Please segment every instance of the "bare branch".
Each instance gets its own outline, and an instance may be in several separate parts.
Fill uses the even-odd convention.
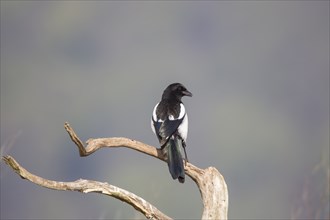
[[[26,179],[40,186],[56,190],[73,191],[77,191],[83,193],[88,193],[92,192],[107,195],[118,199],[122,201],[127,203],[143,214],[149,219],[172,219],[161,212],[155,207],[140,197],[130,192],[115,186],[105,183],[89,180],[80,179],[73,182],[62,182],[49,180],[35,175],[29,172],[20,165],[15,159],[10,156],[6,156],[2,158],[8,166],[9,165],[21,178]]]
[[[161,150],[154,147],[132,139],[119,137],[110,138],[106,138],[90,139],[87,142],[87,146],[85,147],[83,143],[80,140],[71,126],[66,122],[64,126],[69,135],[72,140],[76,145],[78,148],[81,157],[82,156],[87,156],[93,153],[99,149],[105,147],[112,147],[110,148],[119,147],[125,147],[133,149],[146,154],[162,160],[165,161],[165,158],[166,159]]]
[[[188,162],[187,161],[185,168],[185,172],[197,185],[200,191],[202,197],[204,208],[202,216],[202,219],[227,219],[228,207],[228,192],[226,183],[223,177],[216,168],[210,167],[204,170],[197,167]],[[165,156],[160,149],[154,147],[138,141],[122,137],[107,138],[89,139],[85,148],[71,126],[66,121],[65,128],[73,141],[77,146],[81,156],[87,156],[102,148],[107,147],[111,148],[114,147],[127,147],[164,161],[166,160]],[[82,151],[84,155],[81,155]]]
[[[30,173],[22,167],[10,156],[3,157],[3,159],[15,172],[23,178],[41,186],[57,190],[61,190],[78,191],[84,193],[94,192],[111,196],[127,203],[143,214],[148,218],[159,219],[171,219],[169,217],[158,210],[158,209],[148,202],[132,193],[118,187],[105,183],[89,180],[80,179],[73,182],[61,182],[45,179]],[[188,162],[185,164],[185,172],[197,185],[201,194],[204,207],[202,217],[202,219],[227,219],[228,207],[228,192],[226,183],[223,177],[216,168],[212,167],[203,170]],[[80,156],[83,157],[90,155],[99,149],[107,147],[111,148],[116,147],[127,147],[161,160],[166,162],[166,158],[161,150],[154,147],[138,141],[122,137],[107,138],[89,139],[85,147],[70,125],[66,122],[64,126],[70,137],[78,148]]]

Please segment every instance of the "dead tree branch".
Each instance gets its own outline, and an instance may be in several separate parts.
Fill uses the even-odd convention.
[[[127,203],[143,214],[149,219],[172,219],[164,214],[151,204],[140,197],[132,193],[118,187],[109,184],[91,180],[80,179],[73,182],[66,182],[54,181],[42,178],[33,174],[29,172],[20,165],[15,159],[10,156],[6,156],[2,158],[21,178],[26,179],[40,186],[56,190],[73,191],[77,191],[83,193],[88,193],[92,192],[106,195],[111,196],[120,200]]]
[[[171,219],[169,217],[158,210],[158,209],[148,202],[132,193],[118,187],[105,183],[89,180],[77,180],[73,182],[61,182],[49,180],[43,178],[30,173],[22,167],[10,156],[7,156],[2,158],[15,172],[23,178],[41,186],[57,190],[61,190],[78,191],[84,193],[94,192],[111,196],[127,203],[146,216],[146,218],[161,219]],[[216,168],[212,167],[203,170],[189,163],[187,163],[185,167],[185,172],[197,185],[201,194],[204,208],[203,210],[202,219],[227,219],[228,207],[228,193],[227,186],[223,177]],[[81,157],[87,156],[104,147],[127,147],[156,158],[165,161],[165,156],[160,149],[154,147],[135,140],[121,137],[108,138],[88,139],[86,147],[82,142],[68,123],[65,123],[64,127],[72,140],[78,148]]]

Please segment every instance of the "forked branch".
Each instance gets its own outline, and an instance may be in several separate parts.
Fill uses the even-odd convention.
[[[161,219],[171,219],[148,202],[132,193],[118,187],[105,183],[89,180],[80,179],[73,182],[61,182],[49,180],[43,178],[30,173],[22,167],[10,156],[7,156],[2,158],[13,170],[23,178],[41,186],[57,190],[61,190],[78,191],[84,193],[94,192],[106,195],[111,196],[127,203],[146,216],[146,218]],[[187,163],[185,167],[185,172],[197,185],[201,194],[204,207],[202,217],[202,219],[227,219],[228,207],[228,193],[227,186],[223,177],[213,166],[203,170],[189,163]],[[165,156],[162,151],[154,147],[135,140],[121,137],[109,138],[88,139],[86,147],[82,142],[68,123],[65,123],[65,128],[72,140],[78,148],[80,156],[84,157],[89,155],[101,148],[108,147],[125,147],[133,149],[148,155],[159,159],[165,161]]]

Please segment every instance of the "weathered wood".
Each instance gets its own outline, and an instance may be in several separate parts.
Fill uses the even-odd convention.
[[[73,182],[62,182],[45,179],[29,172],[21,166],[10,156],[6,156],[1,158],[21,177],[41,186],[56,190],[78,191],[84,193],[94,192],[114,197],[129,204],[148,218],[157,219],[171,219],[151,204],[140,197],[132,193],[118,187],[112,185],[91,180],[86,180],[80,179]],[[202,219],[227,219],[228,209],[228,191],[226,183],[223,177],[216,168],[212,167],[201,169],[188,162],[185,164],[185,172],[198,186],[202,198],[204,209],[203,207]],[[127,138],[121,137],[89,139],[85,146],[68,123],[65,123],[64,127],[72,140],[78,148],[80,156],[84,157],[89,155],[101,148],[126,147],[159,159],[165,161],[166,157],[161,150],[141,142]]]

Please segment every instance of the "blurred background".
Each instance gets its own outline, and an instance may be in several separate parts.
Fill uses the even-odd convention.
[[[172,82],[181,82],[194,94],[193,98],[183,98],[189,116],[188,155],[191,162],[202,169],[213,165],[222,173],[229,187],[229,219],[274,219],[329,218],[329,1],[253,1],[185,2],[53,1],[1,1],[1,156],[10,154],[24,167],[34,174],[53,180],[72,181],[81,178],[108,182],[137,194],[153,204],[166,214],[177,219],[199,219],[203,210],[199,191],[191,179],[182,184],[172,180],[166,164],[143,154],[127,149],[103,149],[83,159],[62,126],[68,121],[82,140],[103,137],[129,137],[158,147],[158,142],[150,127],[151,114],[165,87]],[[132,219],[144,217],[122,201],[97,194],[86,194],[49,190],[21,179],[1,161],[1,219]]]

